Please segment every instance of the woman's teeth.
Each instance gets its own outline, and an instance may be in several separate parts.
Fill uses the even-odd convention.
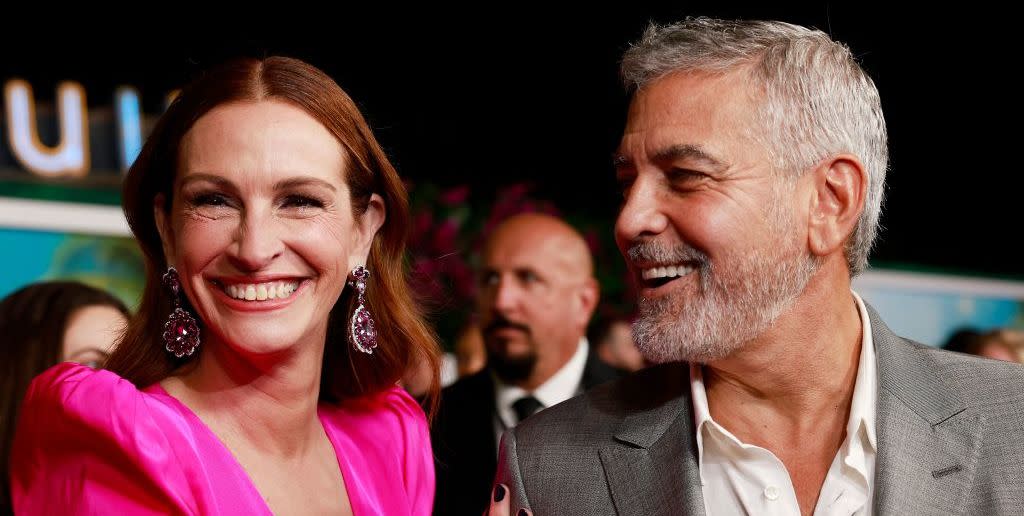
[[[226,285],[222,287],[224,292],[231,297],[239,300],[256,301],[260,301],[286,298],[293,294],[298,287],[300,282],[296,281],[278,281],[274,282],[253,284],[238,284]]]

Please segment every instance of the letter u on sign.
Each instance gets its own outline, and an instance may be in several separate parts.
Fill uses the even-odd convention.
[[[45,177],[80,177],[86,175],[89,169],[87,117],[85,92],[82,86],[73,82],[61,82],[57,89],[57,104],[59,112],[59,143],[54,147],[48,147],[41,142],[36,124],[35,103],[30,85],[22,80],[10,80],[4,87],[9,143],[13,156],[29,171]]]

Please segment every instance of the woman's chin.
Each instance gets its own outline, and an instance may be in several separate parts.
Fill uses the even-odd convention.
[[[248,337],[244,334],[235,336],[228,334],[225,346],[230,353],[246,358],[257,359],[268,359],[286,356],[295,352],[300,348],[298,336],[281,334],[273,335],[264,334],[257,338]]]

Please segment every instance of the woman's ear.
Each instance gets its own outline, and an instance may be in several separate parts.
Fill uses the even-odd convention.
[[[355,221],[355,230],[353,234],[355,238],[349,260],[349,270],[359,265],[365,265],[375,236],[384,223],[386,216],[386,206],[381,196],[375,193],[371,195],[366,209]]]
[[[160,237],[165,258],[166,264],[171,267],[176,263],[174,253],[174,234],[169,215],[170,210],[166,203],[166,196],[162,193],[158,193],[154,199],[153,206],[154,219],[156,227]]]

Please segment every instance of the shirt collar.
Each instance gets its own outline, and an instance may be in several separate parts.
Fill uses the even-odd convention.
[[[877,369],[875,349],[870,319],[864,302],[856,292],[851,292],[856,303],[862,324],[861,350],[856,381],[851,404],[850,419],[847,429],[848,435],[854,435],[862,427],[871,448],[877,450],[875,425],[876,415],[877,385]]]
[[[517,386],[506,384],[492,372],[495,386],[495,400],[499,415],[503,419],[507,426],[513,426],[516,422],[514,412],[511,407],[514,402],[523,397],[531,394],[547,408],[566,400],[578,394],[589,352],[589,347],[586,337],[581,337],[576,350],[570,359],[553,375],[533,391],[529,392]]]

